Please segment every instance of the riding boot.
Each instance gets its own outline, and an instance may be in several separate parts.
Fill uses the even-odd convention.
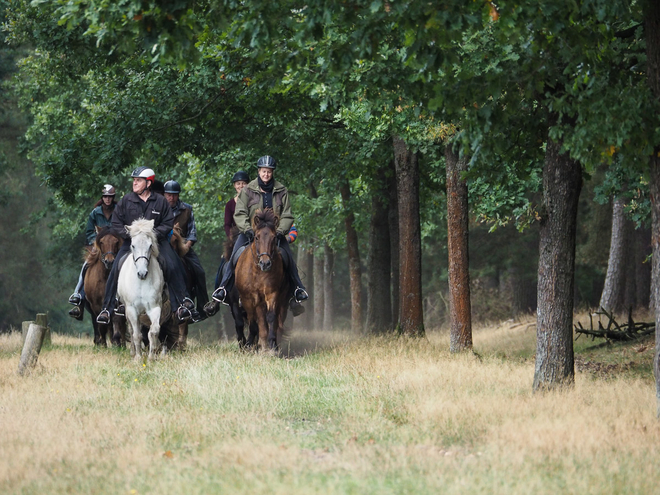
[[[68,315],[79,321],[83,321],[84,314],[82,305],[77,305],[75,306],[69,310]]]
[[[78,306],[82,304],[83,296],[82,298],[81,293],[83,286],[85,273],[88,265],[86,261],[85,261],[82,266],[77,284],[72,295],[69,297],[68,302],[73,305]]]
[[[224,264],[222,271],[222,278],[218,284],[218,288],[212,293],[212,299],[217,302],[222,304],[229,305],[226,301],[227,295],[232,291],[234,284],[234,268],[235,256],[238,250],[246,244],[248,243],[248,239],[244,234],[240,234],[236,240],[231,257]]]

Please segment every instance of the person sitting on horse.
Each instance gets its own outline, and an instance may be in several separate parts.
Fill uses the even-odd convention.
[[[191,247],[197,242],[195,221],[192,206],[180,200],[181,186],[176,180],[169,180],[164,185],[164,196],[171,208],[174,215],[174,223],[178,224],[185,242],[187,252],[183,259],[188,265],[193,274],[197,305],[197,310],[203,320],[207,317],[203,310],[204,305],[209,302],[208,292],[206,286],[206,277],[205,272],[197,255]]]
[[[246,172],[240,170],[233,175],[232,182],[237,194],[225,204],[224,228],[227,238],[231,238],[231,230],[236,224],[234,220],[234,214],[236,206],[236,201],[243,187],[247,186],[250,181],[249,176]],[[292,244],[296,239],[298,235],[298,231],[296,226],[293,223],[286,237],[289,243]]]
[[[294,306],[292,312],[300,314],[302,306],[296,307],[309,296],[301,280],[285,234],[289,232],[294,220],[289,202],[288,191],[286,187],[274,179],[274,171],[276,167],[276,160],[270,156],[263,156],[257,161],[258,177],[242,189],[237,198],[234,219],[240,233],[235,243],[231,259],[233,260],[238,249],[250,242],[254,239],[254,233],[251,226],[251,222],[257,210],[271,208],[280,219],[277,231],[279,246],[287,258],[288,274],[293,288],[291,302]],[[225,303],[226,298],[234,283],[234,267],[232,262],[227,262],[223,269],[223,276],[218,289],[213,294],[213,299],[218,302]]]
[[[86,245],[88,249],[92,249],[96,240],[97,230],[110,225],[112,214],[116,205],[115,197],[116,193],[115,188],[108,183],[103,186],[101,199],[96,203],[92,211],[89,215],[86,226]],[[69,315],[81,321],[84,313],[84,303],[85,299],[83,282],[87,266],[86,260],[83,264],[76,287],[73,293],[69,298],[69,303],[75,306],[69,311]]]
[[[174,215],[168,203],[162,195],[152,192],[151,187],[155,180],[155,172],[150,168],[141,165],[130,174],[133,180],[132,191],[124,196],[116,206],[112,216],[111,225],[112,231],[124,240],[116,258],[120,261],[114,263],[107,281],[102,310],[97,317],[97,323],[108,324],[115,305],[119,273],[122,258],[130,251],[131,239],[125,228],[140,218],[154,221],[154,229],[158,240],[160,253],[158,259],[163,269],[163,275],[168,285],[171,307],[177,308],[175,315],[180,321],[197,320],[199,316],[187,292],[185,281],[185,269],[182,261],[169,244],[169,240],[174,224]],[[123,315],[120,307],[116,314]]]

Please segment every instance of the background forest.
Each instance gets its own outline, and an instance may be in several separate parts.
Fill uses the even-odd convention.
[[[424,12],[385,2],[359,4],[373,19],[344,10],[295,14],[287,4],[248,3],[228,17],[229,4],[172,2],[126,2],[109,7],[91,2],[5,2],[2,56],[2,187],[0,201],[6,222],[0,283],[0,328],[4,331],[46,310],[59,332],[89,332],[92,324],[75,322],[65,315],[80,265],[84,223],[105,182],[115,184],[119,196],[129,190],[128,172],[141,163],[152,166],[161,180],[175,179],[183,185],[182,200],[194,205],[200,242],[196,245],[211,285],[223,249],[223,206],[232,196],[230,177],[241,168],[254,176],[256,159],[266,153],[278,158],[277,179],[290,187],[299,236],[295,246],[302,275],[313,296],[301,321],[303,327],[390,330],[397,323],[398,232],[395,155],[400,140],[419,165],[418,190],[424,324],[428,330],[448,324],[447,148],[467,162],[463,176],[469,191],[470,281],[473,318],[477,321],[508,319],[535,310],[543,164],[549,121],[582,165],[583,184],[578,211],[574,304],[580,309],[600,306],[614,223],[622,260],[608,308],[648,308],[651,279],[648,180],[641,166],[656,128],[633,132],[654,113],[648,102],[641,8],[624,3],[590,3],[564,24],[566,6],[522,6],[512,12],[487,1],[462,15],[460,28],[429,24],[410,38]],[[220,319],[212,319],[198,326],[214,339]],[[506,19],[528,20],[523,29]]]

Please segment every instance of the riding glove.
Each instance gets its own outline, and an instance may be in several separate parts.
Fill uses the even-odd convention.
[[[249,242],[252,242],[254,239],[254,233],[252,229],[247,229],[244,234],[247,238]]]

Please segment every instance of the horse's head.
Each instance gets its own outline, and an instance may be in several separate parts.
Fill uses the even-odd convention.
[[[279,218],[270,207],[264,210],[257,210],[252,222],[253,230],[255,234],[254,239],[254,247],[256,255],[256,261],[259,267],[263,271],[268,271],[271,269],[274,257],[279,253],[277,250],[277,240],[276,229],[279,224]]]
[[[130,226],[125,227],[131,238],[131,249],[132,255],[136,268],[138,277],[143,280],[148,276],[149,265],[152,255],[158,257],[158,245],[156,235],[153,229],[154,224],[154,220],[137,219]]]
[[[110,269],[114,261],[120,246],[120,240],[116,235],[112,234],[109,228],[106,227],[101,229],[97,229],[96,245],[100,253],[101,259],[106,269]]]

